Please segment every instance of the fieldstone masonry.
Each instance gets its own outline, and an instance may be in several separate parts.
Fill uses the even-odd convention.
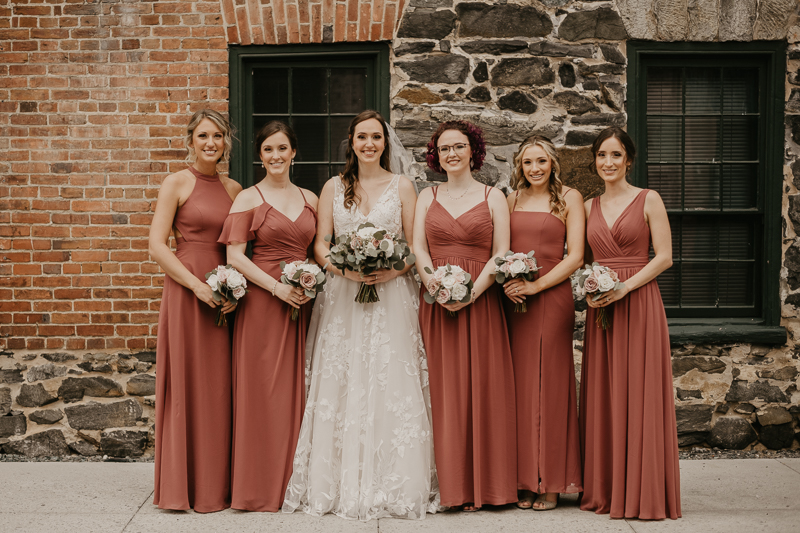
[[[626,40],[685,41],[787,40],[786,116],[781,286],[782,322],[788,332],[785,345],[697,344],[673,345],[673,370],[680,445],[731,448],[797,448],[800,399],[800,30],[797,0],[499,0],[492,2],[445,0],[390,0],[360,3],[355,0],[170,1],[134,4],[115,0],[41,4],[14,3],[0,7],[0,72],[6,84],[0,87],[0,146],[6,155],[0,169],[0,452],[34,457],[72,454],[120,457],[152,456],[155,390],[155,328],[162,275],[146,255],[146,232],[160,178],[184,166],[181,134],[188,113],[202,107],[228,109],[227,46],[389,40],[392,48],[391,121],[417,163],[414,170],[421,188],[446,179],[425,167],[425,145],[440,121],[465,118],[482,126],[490,146],[479,180],[508,192],[512,159],[520,141],[536,132],[554,139],[560,156],[564,181],[590,198],[602,192],[602,182],[589,170],[591,141],[603,127],[626,124]],[[575,359],[579,376],[586,303],[576,300]]]

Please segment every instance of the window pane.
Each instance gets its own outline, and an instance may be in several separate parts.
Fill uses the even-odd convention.
[[[682,274],[682,286],[681,303],[685,306],[700,306],[717,307],[716,288],[717,284],[716,263],[696,263],[684,262],[681,264]]]
[[[648,152],[647,157],[649,161],[663,161],[668,162],[681,161],[681,149],[682,145],[681,126],[681,119],[670,117],[648,117],[647,122],[647,148]]]
[[[727,217],[720,222],[719,249],[719,257],[725,259],[750,259],[754,258],[754,241],[755,229],[752,221],[749,216],[744,219],[731,219]]]
[[[720,167],[717,165],[685,165],[684,209],[719,209],[720,177]]]
[[[293,127],[298,140],[297,161],[328,161],[328,126],[326,117],[301,117],[295,116],[293,119]]]
[[[725,116],[723,119],[723,156],[726,161],[754,161],[758,160],[758,116]]]
[[[686,68],[686,77],[685,114],[696,114],[701,113],[706,114],[719,113],[721,108],[720,95],[721,73],[719,68]]]
[[[681,209],[681,165],[647,165],[648,179],[648,187],[655,190],[660,194],[667,209]]]
[[[730,114],[758,113],[758,91],[759,69],[755,68],[737,68],[735,69],[725,69],[724,75],[723,92],[723,113]]]
[[[675,264],[667,270],[657,277],[657,283],[660,290],[663,302],[665,306],[678,306],[680,302],[679,267],[679,264]]]
[[[755,208],[757,204],[758,165],[754,164],[739,164],[737,165],[723,165],[722,169],[723,175],[723,208],[728,209],[738,209]]]
[[[681,68],[651,68],[648,70],[647,95],[647,114],[664,113],[682,113]]]
[[[327,99],[328,95],[327,86],[327,69],[323,68],[294,68],[292,74],[292,103],[293,113],[323,113],[327,112]]]
[[[719,285],[719,306],[750,306],[754,305],[753,280],[753,263],[730,263],[724,262],[719,265],[720,271],[718,283]]]
[[[685,117],[685,161],[718,161],[720,157],[719,143],[720,145],[719,117]]]
[[[266,175],[266,169],[263,167],[261,162],[253,163],[254,173],[254,183],[259,183]]]
[[[344,162],[345,160],[347,147],[349,142],[348,135],[349,125],[353,117],[331,117],[331,146],[332,152],[331,161]]]
[[[358,113],[362,111],[366,108],[366,69],[362,68],[356,68],[352,69],[331,69],[330,94],[330,113]]]
[[[695,217],[685,216],[682,220],[681,251],[681,258],[704,259],[717,259],[716,247],[717,235],[715,220],[709,217]]]
[[[327,164],[313,165],[296,163],[293,168],[293,182],[300,187],[306,188],[312,191],[319,191],[327,180],[330,178],[329,171],[329,167]]]
[[[253,105],[254,113],[260,114],[265,113],[288,113],[288,68],[255,68],[252,70],[253,80]]]

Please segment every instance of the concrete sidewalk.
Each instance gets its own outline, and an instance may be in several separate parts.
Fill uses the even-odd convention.
[[[0,532],[227,532],[365,532],[400,533],[433,532],[437,533],[500,532],[688,532],[719,533],[775,531],[800,533],[800,458],[788,459],[700,460],[681,461],[683,519],[652,522],[614,520],[577,509],[575,496],[563,498],[558,509],[547,512],[523,511],[512,506],[473,513],[452,512],[430,515],[422,521],[384,519],[361,523],[328,515],[320,519],[301,514],[249,513],[231,510],[210,514],[162,511],[152,505],[153,464],[149,463],[0,463]]]

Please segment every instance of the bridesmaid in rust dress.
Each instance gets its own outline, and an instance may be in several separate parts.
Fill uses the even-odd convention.
[[[431,275],[424,271],[448,264],[459,266],[470,273],[475,285],[471,302],[448,305],[420,303],[419,317],[422,335],[428,356],[435,458],[439,480],[442,505],[475,512],[484,504],[501,505],[517,501],[515,407],[513,367],[499,287],[494,284],[494,258],[509,250],[509,214],[502,191],[479,184],[471,175],[471,170],[479,170],[485,157],[485,145],[480,129],[465,121],[453,121],[441,124],[428,145],[428,164],[433,169],[447,174],[447,184],[422,191],[416,205],[414,250],[425,290]],[[457,312],[456,318],[449,316],[447,311]]]
[[[241,190],[239,183],[216,174],[216,164],[229,156],[231,144],[231,130],[227,120],[215,111],[206,109],[193,114],[187,129],[186,144],[193,162],[189,168],[165,178],[161,186],[149,236],[150,255],[166,273],[158,326],[156,396],[155,482],[154,503],[163,509],[211,512],[230,507],[231,373],[231,352],[228,328],[214,326],[218,303],[212,298],[212,290],[205,282],[205,274],[226,262],[225,249],[216,242],[233,200]],[[177,252],[173,253],[167,244],[172,233],[177,240]],[[236,304],[232,302],[223,302],[222,312],[230,312]]]
[[[290,174],[297,143],[292,129],[283,122],[271,121],[256,136],[255,145],[266,172],[264,179],[237,196],[218,242],[227,244],[229,262],[249,280],[249,293],[240,302],[234,329],[233,344],[233,396],[232,507],[241,510],[277,512],[281,508],[292,467],[305,401],[305,342],[312,308],[302,290],[281,283],[281,261],[290,262],[307,259],[309,247],[315,237],[317,196],[290,183]],[[248,241],[252,241],[252,261],[244,253]],[[297,321],[289,319],[292,308],[300,308]]]
[[[667,214],[660,196],[654,191],[638,189],[627,182],[626,176],[635,156],[635,148],[629,136],[619,128],[609,128],[600,133],[592,147],[595,168],[605,183],[605,194],[584,203],[587,219],[587,239],[593,260],[616,271],[625,287],[608,293],[597,301],[587,298],[588,305],[581,384],[580,407],[584,478],[584,491],[581,498],[581,509],[609,515],[613,518],[675,519],[681,516],[678,450],[668,327],[656,277],[671,266],[671,235]],[[606,308],[612,324],[605,331],[595,324],[598,308]],[[651,243],[655,257],[647,259]]]
[[[532,136],[523,142],[514,160],[513,185],[517,192],[508,197],[511,232],[511,251],[526,253],[534,250],[540,271],[532,282],[518,278],[506,282],[504,289],[510,300],[505,301],[514,370],[517,414],[518,488],[521,492],[517,507],[547,510],[556,508],[558,493],[578,493],[582,491],[579,432],[573,355],[574,305],[569,276],[583,263],[585,219],[582,196],[577,190],[561,187],[560,166],[554,145],[546,137]],[[526,300],[527,313],[515,313],[512,305]],[[563,257],[566,243],[568,255]],[[533,493],[539,494],[534,503]]]

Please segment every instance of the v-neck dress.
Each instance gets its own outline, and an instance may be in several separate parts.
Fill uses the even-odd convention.
[[[579,431],[573,353],[573,337],[575,317],[574,304],[570,280],[566,279],[559,284],[526,299],[527,313],[516,313],[510,299],[504,298],[514,370],[516,397],[518,461],[518,488],[537,492],[576,493],[582,491]],[[510,216],[511,251],[527,253],[534,249],[539,268],[538,276],[544,276],[563,260],[567,227],[559,218],[548,212],[513,211]]]
[[[232,509],[277,512],[282,506],[285,490],[292,472],[292,463],[303,414],[305,397],[305,345],[312,304],[302,305],[296,322],[290,319],[291,306],[258,285],[250,281],[247,294],[238,303],[233,335],[233,423],[231,502]],[[317,214],[307,201],[297,219],[293,221],[269,204],[265,201],[253,210],[229,214],[219,239],[222,244],[252,242],[252,262],[278,281],[281,275],[280,263],[307,259],[309,247],[315,236]]]
[[[517,465],[514,379],[511,353],[499,286],[493,284],[473,303],[463,308],[452,318],[440,304],[427,304],[421,297],[419,320],[428,357],[435,453],[442,505],[456,506],[468,503],[499,505],[517,501]],[[438,187],[433,189],[434,199],[427,213],[425,224],[426,237],[434,268],[448,264],[462,267],[476,280],[491,257],[493,237],[493,223],[486,199],[455,219],[436,199]],[[491,191],[486,187],[485,199]]]
[[[215,327],[216,310],[199,300],[191,290],[179,284],[167,275],[165,279],[158,324],[156,394],[155,477],[154,504],[163,509],[208,512],[218,511],[230,507],[231,372],[231,350],[228,327]],[[197,180],[188,200],[175,212],[174,224],[182,236],[177,239],[176,256],[193,275],[204,282],[206,273],[226,263],[225,247],[216,242],[232,202],[219,177],[202,174],[190,167]]]
[[[657,283],[653,280],[629,293],[606,308],[612,320],[609,329],[603,330],[596,325],[597,309],[589,308],[587,312],[580,399],[580,418],[584,476],[584,490],[580,502],[581,509],[594,511],[599,514],[610,514],[611,518],[674,519],[681,517],[679,463],[669,335],[665,311]],[[642,190],[610,229],[603,215],[599,197],[594,199],[587,225],[587,236],[595,261],[616,271],[623,282],[639,272],[649,262],[650,230],[644,218],[644,204],[648,190]]]

